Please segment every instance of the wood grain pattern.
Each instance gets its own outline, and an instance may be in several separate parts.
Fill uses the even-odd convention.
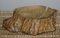
[[[54,22],[56,22],[55,18],[56,20],[56,14],[55,14],[57,10],[47,7],[49,8],[47,8],[44,6],[25,6],[27,7],[16,8],[13,13],[13,16],[10,18],[4,20],[3,23],[3,27],[4,27],[8,30],[14,32],[22,32],[33,35],[36,35],[40,33],[46,33],[44,32],[54,31],[55,30],[55,26],[53,25],[57,24]],[[35,8],[32,8],[33,7]],[[23,13],[23,14],[22,15],[22,13]],[[41,27],[40,28],[40,26],[41,26]]]
[[[2,24],[1,24],[4,19],[9,18],[7,17],[9,12],[8,13],[6,12],[7,13],[3,12],[5,14],[7,15],[5,16],[4,17],[2,13],[2,16],[0,16],[0,38],[60,38],[60,32],[59,34],[60,30],[60,19],[59,21],[60,17],[59,19],[60,15],[59,16],[60,13],[57,13],[57,19],[56,17],[57,24],[55,25],[56,27],[56,31],[52,32],[45,33],[35,36],[27,35],[20,32],[21,33],[13,33],[8,31],[2,27]],[[13,14],[11,12],[11,15],[9,17]],[[3,20],[2,21],[2,19],[3,19]]]

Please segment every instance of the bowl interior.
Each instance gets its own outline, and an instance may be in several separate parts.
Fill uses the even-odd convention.
[[[20,15],[24,16],[22,17],[27,17],[36,18],[40,18],[47,17],[56,11],[55,9],[52,9],[48,7],[48,8],[44,6],[27,6],[19,8],[18,8],[15,10],[17,14],[18,13]]]

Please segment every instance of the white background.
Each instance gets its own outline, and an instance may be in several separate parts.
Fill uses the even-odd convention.
[[[9,11],[13,10],[17,7],[19,7],[31,5],[42,5],[46,6],[57,9],[58,10],[60,10],[60,0],[0,0],[0,10],[9,10]]]

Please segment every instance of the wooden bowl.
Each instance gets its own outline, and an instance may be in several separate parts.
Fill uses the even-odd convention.
[[[6,18],[3,22],[3,26],[10,31],[17,32],[21,32],[34,35],[38,35],[37,34],[46,32],[53,31],[55,30],[56,18],[56,14],[57,10],[55,9],[53,9],[48,7],[37,5],[33,5],[35,6],[30,6],[20,7],[15,9],[12,17],[7,20]]]

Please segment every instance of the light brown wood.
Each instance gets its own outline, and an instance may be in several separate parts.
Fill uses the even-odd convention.
[[[17,33],[10,32],[3,28],[1,23],[2,23],[4,19],[8,18],[12,15],[8,16],[9,12],[7,13],[7,10],[6,13],[4,11],[3,13],[6,14],[6,16],[3,16],[3,14],[2,15],[1,17],[0,15],[0,38],[53,38],[51,37],[56,38],[60,38],[60,19],[59,21],[60,17],[59,15],[60,13],[57,12],[57,16],[56,20],[58,20],[55,26],[56,26],[56,31],[45,33],[34,36],[29,35],[25,34],[21,33],[23,32]],[[11,12],[11,14],[12,14],[12,13]],[[2,21],[2,19],[3,19],[3,20]]]
[[[28,6],[26,7],[16,8],[14,11],[13,16],[11,18],[7,19],[6,18],[3,22],[3,26],[9,30],[9,31],[18,32],[23,32],[28,34],[37,35],[37,34],[51,31],[54,31],[55,29],[56,19],[55,21],[56,17],[56,12],[57,10],[51,8],[47,8],[47,11],[45,6]],[[34,8],[33,9],[33,7],[34,7]]]

